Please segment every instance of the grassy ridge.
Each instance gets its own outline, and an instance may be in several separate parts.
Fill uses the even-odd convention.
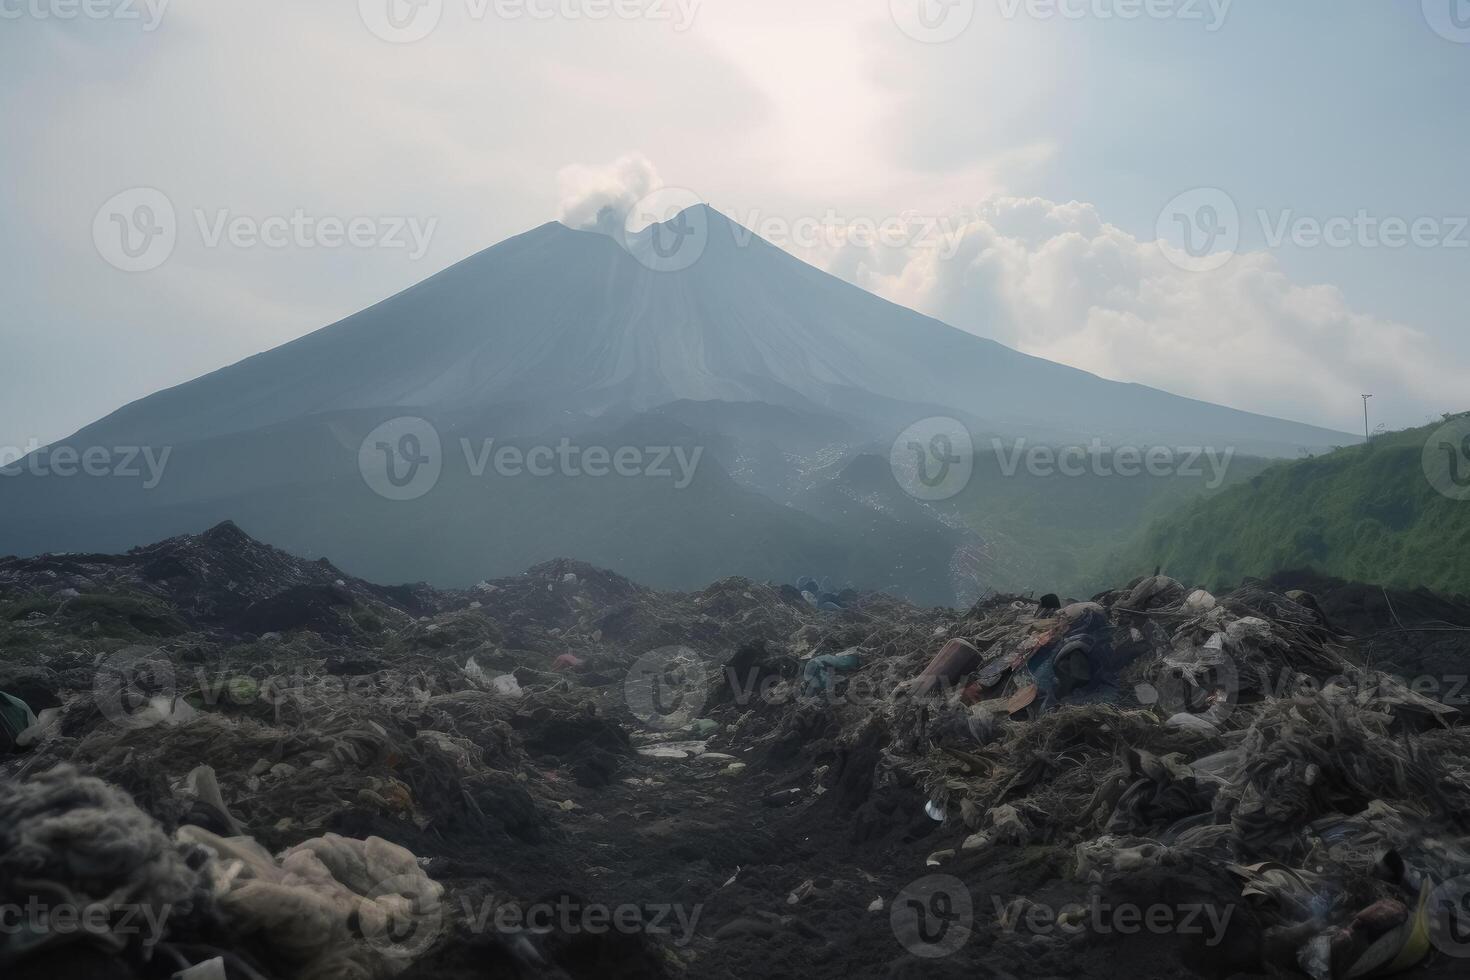
[[[1191,503],[1154,521],[1105,564],[1110,573],[1162,563],[1167,573],[1188,582],[1219,588],[1238,582],[1243,576],[1265,576],[1283,568],[1313,568],[1345,579],[1410,588],[1421,586],[1456,594],[1470,593],[1470,501],[1457,501],[1437,491],[1425,471],[1425,447],[1440,425],[1376,436],[1372,444],[1341,449],[1323,456],[1273,465],[1258,475],[1211,498]],[[1447,471],[1448,458],[1436,463]]]
[[[1089,596],[1105,587],[1120,545],[1131,540],[1155,521],[1197,501],[1211,498],[1267,469],[1272,462],[1255,457],[1235,456],[1229,462],[1222,487],[1215,487],[1207,469],[1204,475],[1099,476],[1091,472],[1078,477],[1029,474],[1024,466],[1007,475],[995,453],[977,455],[975,475],[964,493],[946,504],[956,518],[983,536],[988,560],[984,569],[985,585],[1007,591],[1057,592]],[[1155,561],[1139,561],[1122,575],[1122,581],[1153,570]],[[1111,454],[1105,461],[1110,471],[1117,466]]]

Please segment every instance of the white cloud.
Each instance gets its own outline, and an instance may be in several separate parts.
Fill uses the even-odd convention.
[[[1263,38],[1281,38],[1271,4],[1192,46],[1189,26],[1138,56],[1147,33],[982,15],[959,42],[923,46],[896,28],[887,5],[831,0],[705,4],[688,32],[654,21],[470,18],[465,4],[446,4],[442,27],[419,44],[387,45],[365,27],[355,4],[173,4],[156,33],[118,24],[18,20],[0,31],[0,122],[25,138],[1,141],[0,256],[11,270],[0,337],[0,367],[0,443],[34,431],[52,439],[116,406],[351,314],[467,255],[557,216],[582,225],[664,177],[738,219],[759,216],[789,227],[834,212],[843,220],[938,214],[1006,194],[1082,195],[1127,228],[1148,228],[1159,204],[1129,188],[1227,184],[1239,198],[1327,208],[1304,197],[1292,174],[1323,172],[1334,154],[1365,169],[1339,168],[1346,209],[1372,174],[1402,162],[1360,153],[1364,119],[1386,126],[1380,106],[1401,106],[1401,92],[1351,76],[1336,44],[1300,67],[1311,79],[1335,78],[1330,106],[1363,104],[1364,116],[1317,111],[1315,85],[1262,104],[1251,85],[1231,86],[1221,105],[1247,107],[1266,147],[1292,149],[1256,184],[1257,148],[1246,144],[1247,176],[1232,176],[1213,139],[1217,66],[1233,67]],[[1374,410],[1409,421],[1454,402],[1449,359],[1465,362],[1453,252],[1347,255],[1313,276],[1353,287],[1355,302],[1437,329],[1435,358],[1420,332],[1352,310],[1334,289],[1294,286],[1270,258],[1246,255],[1212,277],[1187,276],[1083,206],[1013,201],[972,212],[956,257],[850,247],[802,253],[840,276],[1029,351],[1236,405],[1349,425],[1357,389],[1379,393]],[[127,278],[98,259],[90,234],[97,205],[133,185],[163,189],[190,222],[195,208],[249,215],[402,215],[439,221],[429,256],[414,263],[398,250],[204,248],[187,234],[166,269]],[[1448,164],[1438,179],[1386,179],[1381,190],[1415,189],[1440,212],[1466,213]],[[1426,29],[1419,64],[1465,65]],[[632,147],[648,154],[614,167],[561,170],[570,161],[608,161]],[[1382,145],[1459,146],[1441,125],[1433,138]],[[1312,139],[1269,139],[1313,119]],[[1394,402],[1419,396],[1420,414],[1390,413]],[[1429,205],[1389,201],[1380,207],[1413,215]]]
[[[623,231],[626,217],[640,199],[663,185],[653,164],[644,155],[635,153],[623,157],[608,166],[570,165],[561,169],[556,177],[561,197],[558,220],[574,229],[600,231],[606,234],[617,234]]]
[[[817,261],[887,298],[1024,351],[1112,378],[1138,382],[1209,401],[1351,430],[1360,393],[1373,392],[1400,417],[1427,417],[1455,408],[1464,376],[1436,355],[1429,337],[1415,328],[1353,310],[1335,286],[1294,284],[1268,252],[1245,253],[1214,272],[1191,272],[1171,264],[1157,243],[1142,241],[1108,223],[1090,205],[996,196],[961,218],[959,249],[951,258],[930,247],[846,249]]]

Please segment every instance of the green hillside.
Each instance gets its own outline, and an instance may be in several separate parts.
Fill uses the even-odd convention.
[[[1441,480],[1449,473],[1450,459],[1431,448],[1432,471],[1426,471],[1425,447],[1444,423],[1375,437],[1371,444],[1341,449],[1320,457],[1281,463],[1209,499],[1196,501],[1157,519],[1104,562],[1109,575],[1161,565],[1173,577],[1212,588],[1232,585],[1245,576],[1264,576],[1286,568],[1311,568],[1346,579],[1406,587],[1425,586],[1448,593],[1470,593],[1470,501],[1456,500],[1436,489],[1428,472],[1436,471]]]
[[[998,455],[982,451],[976,458],[975,474],[964,492],[944,505],[957,521],[979,533],[984,541],[983,579],[986,586],[1006,591],[1063,592],[1073,595],[1089,595],[1103,588],[1108,580],[1102,573],[1122,541],[1129,541],[1160,518],[1200,500],[1208,499],[1267,470],[1272,461],[1240,455],[1231,457],[1218,482],[1202,460],[1187,464],[1184,474],[1123,476],[1086,473],[1073,478],[1056,473],[1030,473],[1024,465],[1008,475]],[[1116,459],[1110,454],[1105,461],[1106,474],[1116,469]],[[1130,570],[1123,580],[1153,569]]]

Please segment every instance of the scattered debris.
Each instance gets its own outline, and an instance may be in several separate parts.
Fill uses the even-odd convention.
[[[960,613],[844,591],[839,610],[823,608],[824,583],[804,578],[797,589],[729,579],[692,594],[660,594],[579,562],[555,562],[464,592],[381,588],[268,549],[229,526],[121,555],[0,559],[4,737],[29,749],[0,759],[0,906],[43,895],[174,910],[153,944],[112,929],[71,937],[43,927],[0,937],[0,964],[17,977],[79,975],[104,962],[120,980],[530,976],[724,976],[751,970],[834,978],[883,963],[891,976],[921,975],[923,966],[873,914],[911,910],[904,888],[937,875],[970,891],[972,939],[952,954],[956,975],[1110,976],[1123,950],[1150,975],[1290,972],[1330,980],[1454,968],[1433,940],[1434,889],[1470,873],[1470,737],[1452,692],[1412,683],[1401,670],[1420,649],[1402,638],[1418,623],[1470,622],[1470,613],[1449,600],[1392,596],[1393,611],[1352,585],[1253,582],[1213,595],[1156,574],[1083,602],[993,595]],[[687,936],[640,929],[602,935],[472,926],[548,898],[567,905],[677,906],[687,912]],[[1223,935],[1201,952],[1178,933],[1122,938],[1089,926],[1090,908],[1160,901],[1214,909]],[[1436,663],[1464,663],[1466,632],[1429,632]],[[651,673],[637,669],[651,652],[673,650]],[[630,697],[630,684],[656,685],[645,702]],[[1028,928],[1048,908],[1054,932]]]

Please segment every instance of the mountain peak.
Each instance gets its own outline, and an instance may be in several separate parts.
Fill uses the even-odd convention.
[[[1029,356],[883,300],[790,255],[701,201],[633,235],[610,236],[551,222],[507,240],[329,328],[127,407],[84,433],[99,445],[174,445],[257,431],[331,412],[411,409],[417,417],[479,417],[508,405],[521,405],[535,416],[648,409],[680,400],[761,403],[864,418],[873,426],[872,438],[889,438],[918,419],[939,415],[975,420],[982,430],[1033,438],[1100,439],[1118,445],[1213,445],[1276,456],[1343,442],[1340,435],[1113,382]]]
[[[741,227],[734,220],[706,203],[699,201],[662,220],[632,231],[627,228],[627,215],[610,206],[599,212],[595,224],[578,226],[569,225],[561,221],[548,222],[527,234],[538,234],[548,229],[600,235],[611,238],[626,247],[649,236],[654,228],[670,230],[691,227],[710,230],[734,229]]]

